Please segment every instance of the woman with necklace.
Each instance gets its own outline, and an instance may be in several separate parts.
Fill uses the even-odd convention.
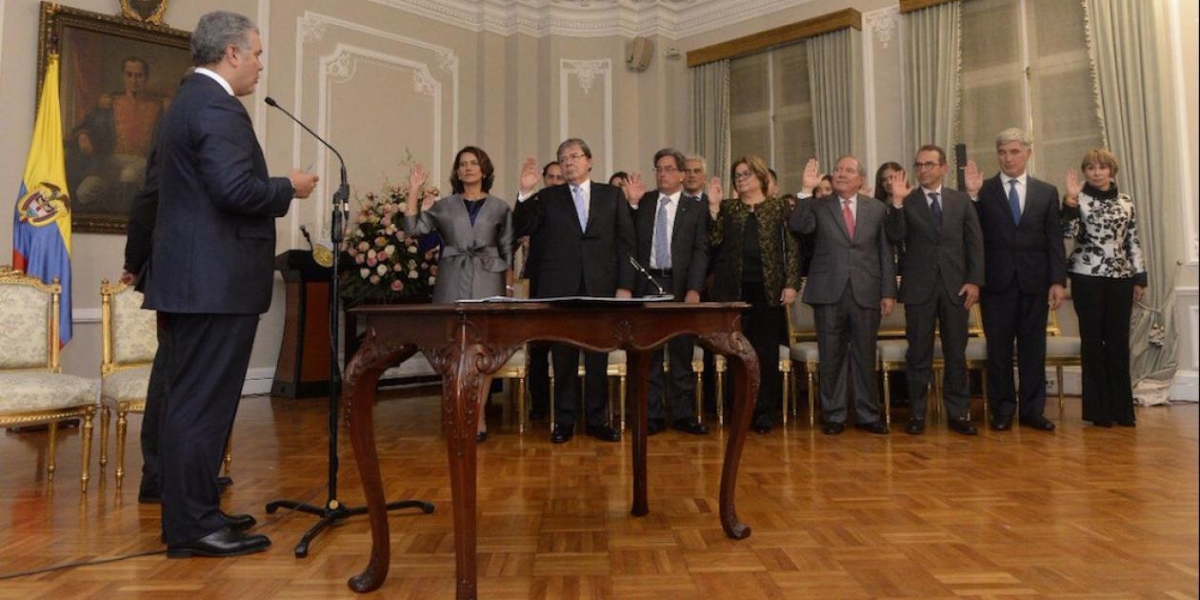
[[[761,158],[749,154],[733,163],[732,177],[738,197],[724,200],[719,178],[713,178],[708,188],[709,210],[712,221],[710,236],[714,259],[713,275],[709,291],[710,300],[720,302],[742,301],[750,304],[742,319],[743,332],[759,356],[760,386],[754,409],[753,429],[760,434],[768,433],[773,425],[773,415],[779,408],[782,391],[777,358],[787,332],[785,306],[794,301],[800,285],[800,251],[796,237],[791,234],[786,225],[790,211],[785,201],[768,194],[769,170]]]
[[[450,179],[453,194],[436,201],[432,195],[426,195],[418,212],[418,195],[429,176],[421,164],[414,164],[410,172],[408,193],[404,209],[403,230],[410,235],[424,235],[436,230],[444,242],[439,259],[433,297],[434,303],[452,303],[459,300],[505,295],[512,283],[512,251],[513,243],[511,211],[508,203],[489,193],[494,179],[494,168],[486,152],[475,146],[466,146],[456,154]],[[482,402],[479,411],[477,440],[481,442],[488,438]]]
[[[1062,215],[1065,237],[1075,241],[1076,247],[1067,261],[1074,306],[1078,317],[1081,340],[1082,384],[1082,418],[1100,427],[1135,426],[1130,368],[1129,330],[1133,303],[1143,298],[1147,284],[1147,273],[1136,225],[1134,205],[1130,196],[1119,192],[1115,179],[1118,169],[1116,157],[1105,149],[1097,148],[1088,152],[1082,160],[1083,182],[1074,168],[1068,172]]]

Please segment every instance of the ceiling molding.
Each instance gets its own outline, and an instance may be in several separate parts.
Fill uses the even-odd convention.
[[[787,8],[806,4],[815,0],[367,0],[372,2],[476,32],[489,32],[507,36],[519,34],[535,37],[557,36],[574,37],[610,37],[660,36],[673,39],[704,33]]]

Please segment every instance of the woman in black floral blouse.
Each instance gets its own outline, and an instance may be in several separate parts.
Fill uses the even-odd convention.
[[[1129,337],[1132,305],[1143,297],[1147,283],[1147,273],[1138,234],[1133,201],[1128,195],[1119,192],[1114,178],[1118,172],[1117,158],[1107,150],[1098,148],[1088,152],[1082,160],[1083,182],[1073,168],[1067,174],[1067,191],[1062,210],[1062,220],[1066,238],[1075,240],[1076,246],[1068,261],[1073,301],[1078,318],[1081,340],[1083,419],[1101,427],[1110,427],[1114,424],[1130,427],[1135,426],[1130,365]]]
[[[784,344],[787,330],[785,306],[794,301],[800,285],[799,266],[800,252],[796,237],[788,230],[787,221],[790,211],[784,199],[768,195],[769,171],[761,157],[749,155],[737,160],[733,165],[731,176],[738,197],[724,200],[719,178],[713,178],[708,190],[711,225],[710,233],[713,261],[713,275],[709,290],[709,299],[720,302],[743,301],[750,305],[742,317],[743,332],[759,356],[760,386],[754,409],[753,429],[759,433],[768,433],[773,425],[772,415],[778,410],[782,391],[778,368],[779,346]]]

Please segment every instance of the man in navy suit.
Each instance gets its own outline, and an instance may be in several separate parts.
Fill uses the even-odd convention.
[[[630,174],[626,193],[635,209],[636,258],[654,281],[641,277],[636,280],[634,292],[638,297],[666,292],[685,302],[699,303],[708,267],[709,256],[707,204],[683,188],[686,159],[682,153],[672,148],[663,148],[654,155],[656,189],[647,193],[640,174]],[[666,346],[670,376],[670,406],[673,429],[701,436],[709,431],[696,417],[694,406],[695,383],[692,362],[696,336],[682,335],[671,339]],[[666,429],[664,376],[663,371],[664,349],[660,348],[652,356],[648,397],[648,434],[656,434]]]
[[[571,137],[558,147],[558,160],[568,184],[544,188],[531,200],[533,186],[537,183],[536,161],[527,160],[520,179],[520,192],[513,218],[516,235],[531,235],[531,243],[543,247],[537,270],[538,287],[531,295],[541,298],[572,296],[600,296],[628,298],[632,296],[634,272],[629,260],[634,248],[634,230],[628,205],[620,188],[590,180],[592,154],[585,141]],[[554,400],[557,419],[550,438],[553,443],[564,443],[573,437],[577,399],[579,349],[557,342],[552,348],[552,361],[557,382]],[[604,409],[607,396],[607,355],[601,352],[584,352],[585,372],[586,434],[604,441],[620,441],[620,433],[608,423]]]
[[[966,187],[977,208],[985,246],[985,283],[980,299],[988,357],[988,393],[992,408],[991,429],[999,431],[1009,430],[1019,404],[1019,422],[1035,429],[1052,432],[1056,426],[1044,416],[1046,395],[1045,362],[1048,310],[1057,310],[1063,299],[1066,280],[1066,262],[1063,232],[1060,226],[1058,193],[1055,186],[1027,175],[1026,164],[1032,153],[1031,137],[1018,127],[1003,130],[996,138],[997,155],[1001,173],[985,181],[975,162],[969,162],[966,171]],[[1012,370],[1014,338],[1016,342],[1020,387],[1018,405]]]
[[[237,409],[260,314],[268,309],[272,296],[275,219],[287,213],[292,197],[305,198],[313,191],[317,177],[294,169],[288,177],[270,178],[248,114],[237,97],[253,93],[261,69],[262,42],[254,22],[238,14],[218,10],[202,16],[192,37],[193,74],[186,78],[162,123],[157,151],[160,184],[159,205],[149,266],[145,269],[146,308],[157,310],[170,345],[160,432],[162,527],[168,557],[231,556],[260,551],[271,545],[267,536],[246,534],[254,519],[227,515],[220,510],[217,481],[221,453]]]

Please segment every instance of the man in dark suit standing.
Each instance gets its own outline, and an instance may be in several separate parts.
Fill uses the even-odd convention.
[[[964,435],[977,435],[977,430],[968,417],[970,397],[966,360],[969,310],[977,301],[984,278],[984,248],[978,217],[969,197],[961,191],[942,187],[949,168],[944,150],[935,144],[919,148],[914,165],[920,187],[908,193],[904,181],[893,182],[893,207],[889,207],[887,223],[888,236],[895,243],[905,242],[906,252],[902,258],[903,277],[898,298],[905,306],[907,349],[906,374],[911,410],[906,432],[915,436],[924,432],[928,388],[932,373],[935,333],[939,328],[944,360],[943,385],[950,429]]]
[[[160,436],[163,535],[168,557],[231,556],[260,551],[271,545],[268,537],[243,533],[249,522],[232,522],[219,508],[217,476],[222,449],[236,413],[259,317],[270,305],[273,283],[274,219],[287,213],[292,197],[306,198],[314,188],[317,177],[294,169],[288,177],[270,178],[248,114],[237,98],[253,93],[262,67],[260,34],[251,20],[235,13],[216,11],[202,16],[191,39],[195,73],[186,78],[162,123],[158,147],[160,189],[153,247],[146,275],[146,308],[158,310],[170,344]]]
[[[790,218],[790,228],[794,233],[814,236],[815,246],[808,279],[803,292],[803,301],[813,306],[820,355],[821,401],[825,435],[838,435],[844,430],[848,412],[847,394],[852,391],[856,427],[877,434],[886,434],[890,431],[881,418],[875,375],[876,343],[881,316],[891,313],[896,293],[892,247],[883,228],[887,210],[884,204],[858,193],[866,177],[865,169],[855,157],[840,158],[833,173],[834,195],[822,198],[801,198]],[[804,172],[804,189],[813,189],[819,181],[819,169],[815,160],[810,160]]]
[[[521,190],[513,218],[517,235],[531,235],[534,243],[544,244],[538,267],[538,286],[533,295],[540,298],[570,296],[631,297],[635,271],[628,260],[633,251],[634,236],[631,212],[621,190],[613,186],[591,181],[592,154],[585,141],[571,137],[558,147],[558,160],[568,184],[542,189],[536,201],[529,199],[537,179],[536,166],[527,161],[520,180]],[[550,438],[553,443],[564,443],[573,437],[577,396],[579,349],[558,342],[552,348],[552,359],[557,382],[554,400],[557,419]],[[607,393],[607,354],[600,352],[584,352],[585,370],[586,434],[600,440],[613,442],[620,441],[620,433],[608,423],[604,410]]]
[[[550,343],[546,342],[530,342],[527,346],[527,378],[530,401],[529,417],[533,420],[544,418],[548,411],[550,399],[549,372]],[[539,284],[538,267],[543,250],[543,244],[537,242],[530,236],[525,236],[518,239],[518,245],[525,247],[525,262],[520,276],[528,280],[530,296],[534,294]],[[554,160],[542,166],[542,180],[544,188],[563,184],[565,180],[560,165]],[[536,165],[536,161],[530,157],[531,164]]]
[[[635,207],[634,222],[637,242],[635,256],[653,282],[644,276],[635,280],[634,295],[641,296],[668,293],[685,302],[699,303],[708,266],[708,206],[683,189],[685,158],[682,153],[672,148],[664,148],[654,155],[657,189],[647,193],[639,173],[630,175],[626,192]],[[666,346],[669,361],[672,428],[687,433],[700,435],[708,433],[708,427],[698,422],[694,410],[695,381],[692,366],[695,336],[685,335],[672,338]],[[653,435],[666,430],[664,374],[664,351],[661,347],[652,357],[648,393],[648,434]]]
[[[986,181],[974,161],[967,164],[966,181],[969,195],[975,199],[984,239],[986,284],[981,293],[981,307],[988,354],[988,393],[992,408],[992,430],[1009,430],[1018,407],[1020,422],[1035,429],[1052,431],[1056,426],[1044,416],[1046,394],[1045,361],[1048,310],[1057,310],[1063,300],[1066,278],[1066,265],[1064,239],[1059,219],[1059,199],[1055,186],[1027,175],[1026,164],[1032,153],[1030,136],[1018,127],[1003,130],[997,137],[996,144],[1000,173]],[[1012,370],[1014,338],[1016,342],[1020,387],[1018,404]]]

